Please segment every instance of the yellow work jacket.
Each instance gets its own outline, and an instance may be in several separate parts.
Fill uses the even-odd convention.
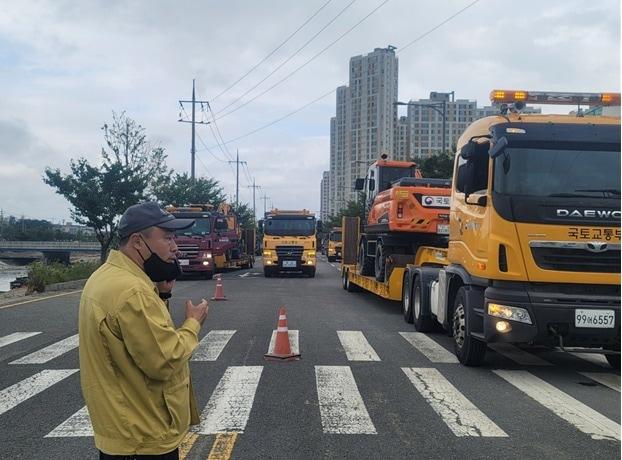
[[[153,283],[140,267],[121,252],[112,250],[106,262],[88,279],[82,294],[79,311],[79,346],[81,386],[93,427],[96,447],[106,453],[116,455],[153,455],[166,453],[178,447],[190,424],[196,424],[199,420],[191,384],[188,361],[198,342],[199,322],[188,318],[179,329],[175,328],[165,303],[160,299]]]

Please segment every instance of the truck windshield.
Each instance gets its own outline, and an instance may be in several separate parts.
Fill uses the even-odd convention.
[[[618,144],[617,151],[574,150],[507,148],[504,154],[495,159],[493,190],[499,194],[541,197],[594,197],[620,199],[620,176],[621,156]]]
[[[266,235],[279,236],[312,236],[315,232],[315,218],[311,217],[302,217],[298,218],[295,217],[291,218],[274,218],[265,220],[264,230]]]
[[[330,241],[337,242],[341,242],[342,238],[342,233],[340,232],[335,232],[330,234]]]
[[[206,235],[211,233],[211,220],[208,218],[197,218],[194,225],[190,228],[179,231],[177,233],[184,236],[201,236]]]

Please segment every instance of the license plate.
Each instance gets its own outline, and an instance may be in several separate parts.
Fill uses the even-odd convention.
[[[443,207],[450,208],[450,196],[434,196],[422,195],[421,202],[424,207]]]
[[[575,309],[575,327],[580,328],[615,328],[615,314],[613,310]]]
[[[295,261],[283,261],[282,264],[283,267],[286,268],[296,268],[297,264],[297,262]]]
[[[449,235],[449,224],[438,224],[437,227],[437,234]]]
[[[189,264],[189,260],[187,259],[180,259],[178,260],[181,267],[182,266],[188,266]]]

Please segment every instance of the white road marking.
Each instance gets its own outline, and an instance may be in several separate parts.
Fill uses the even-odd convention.
[[[250,272],[247,272],[245,273],[237,276],[241,277],[239,278],[244,278],[249,276],[250,274]]]
[[[337,331],[340,342],[345,351],[349,361],[381,361],[379,357],[367,340],[361,331]]]
[[[299,330],[288,330],[289,336],[288,335],[291,352],[294,354],[299,354]],[[267,354],[274,354],[274,349],[276,338],[277,331],[273,330]]]
[[[6,336],[0,337],[0,348],[5,346],[25,339],[42,333],[40,332],[16,332]]]
[[[399,334],[410,343],[420,352],[426,356],[431,362],[438,363],[450,363],[454,364],[459,362],[455,355],[426,335],[418,332],[400,332]]]
[[[227,369],[210,398],[201,415],[201,424],[193,430],[201,434],[211,434],[236,432],[242,433],[246,426],[252,407],[263,368],[262,366],[235,366]]]
[[[52,344],[46,347],[9,363],[10,364],[43,364],[78,347],[79,343],[78,333]]]
[[[316,383],[322,423],[324,433],[337,434],[377,434],[376,430],[363,401],[350,368],[346,366],[315,366],[316,378]]]
[[[59,369],[57,370],[44,370],[15,384],[0,391],[0,415],[6,412],[35,395],[41,392],[60,381],[77,372],[79,369]]]
[[[611,367],[604,355],[597,353],[582,353],[574,352],[570,354],[587,361],[595,365],[611,369]]]
[[[554,413],[594,439],[620,440],[620,425],[599,413],[545,381],[526,371],[494,370],[496,374]]]
[[[46,438],[57,437],[85,437],[94,436],[94,433],[86,405],[78,411],[45,436]]]
[[[604,373],[599,373],[581,372],[581,374],[595,381],[616,391],[621,392],[621,385],[620,376],[616,374]]]
[[[553,364],[531,353],[525,351],[513,345],[506,343],[490,343],[487,347],[502,355],[519,364],[527,366],[551,366]]]
[[[201,340],[194,352],[191,361],[216,361],[227,344],[236,331],[234,330],[212,330]]]
[[[436,369],[432,368],[401,368],[418,391],[456,436],[463,437],[469,436],[480,437],[507,437],[508,435],[473,404]]]

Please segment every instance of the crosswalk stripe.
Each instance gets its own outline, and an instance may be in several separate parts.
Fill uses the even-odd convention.
[[[572,352],[571,354],[579,358],[589,362],[595,365],[607,368],[611,368],[611,367],[604,355],[596,353],[586,353]]]
[[[367,340],[361,331],[337,331],[339,339],[345,351],[349,361],[380,361],[379,357]]]
[[[299,354],[299,330],[288,330],[288,335],[291,352],[294,354]],[[273,354],[276,341],[276,337],[277,331],[273,330],[267,354]]]
[[[526,371],[495,370],[494,372],[502,378],[554,413],[594,439],[620,440],[620,425],[599,413],[545,381]]]
[[[216,361],[229,341],[236,332],[235,330],[212,330],[202,339],[194,352],[191,361]]]
[[[40,332],[16,332],[6,336],[0,337],[0,348],[5,346],[25,339],[42,333]]]
[[[47,362],[78,347],[79,341],[78,333],[51,345],[9,363],[10,364],[42,364]]]
[[[333,434],[377,434],[376,430],[363,401],[350,368],[346,366],[315,366],[317,388],[323,432]]]
[[[507,437],[508,435],[473,404],[435,368],[401,368],[417,390],[432,407],[456,436],[463,437],[469,436],[480,437]]]
[[[210,398],[201,415],[201,424],[193,430],[201,434],[215,434],[229,432],[244,432],[252,407],[263,368],[262,366],[234,366],[227,369]]]
[[[605,373],[599,373],[581,372],[581,374],[593,380],[614,390],[620,392],[621,388],[620,376],[615,374]]]
[[[426,335],[418,332],[400,332],[399,334],[432,362],[437,363],[449,363],[453,364],[459,362],[455,355]]]
[[[54,370],[44,370],[0,391],[0,415],[8,411],[23,402],[78,371],[78,369],[58,369]]]
[[[70,417],[45,436],[46,438],[63,437],[86,437],[94,435],[88,411],[86,406],[84,406]]]
[[[551,366],[553,364],[531,353],[525,351],[513,345],[506,343],[490,343],[487,347],[502,355],[519,364],[527,366]]]

